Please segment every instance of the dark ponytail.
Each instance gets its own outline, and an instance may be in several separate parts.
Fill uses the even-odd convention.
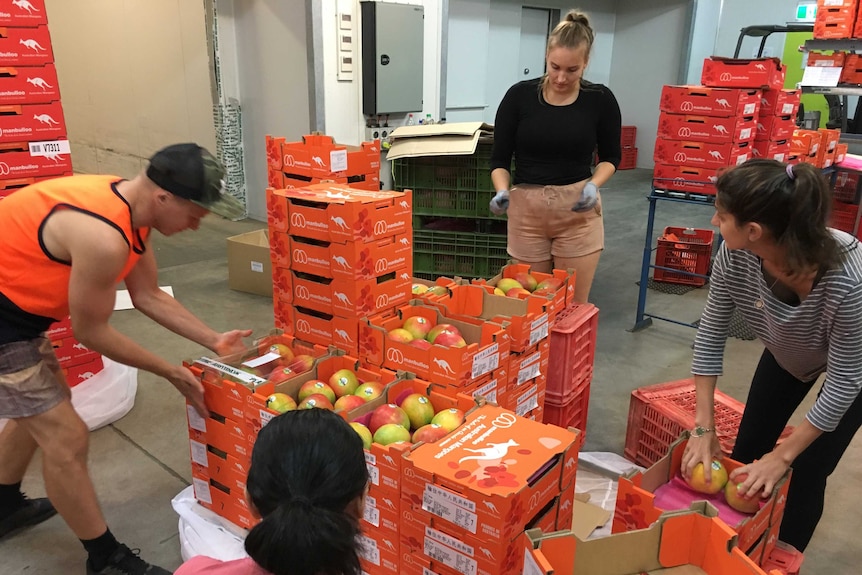
[[[827,269],[835,267],[840,260],[838,243],[828,228],[831,211],[832,194],[827,179],[820,170],[809,164],[788,165],[774,160],[755,159],[725,171],[717,180],[717,203],[735,218],[738,224],[757,223],[766,228],[776,243],[783,249],[788,267],[784,272],[793,275],[820,268]]]
[[[245,542],[245,550],[257,564],[275,575],[360,575],[357,536],[360,531],[357,501],[363,497],[368,478],[361,439],[341,417],[327,410],[312,409],[291,411],[276,417],[262,429],[255,443],[247,484],[250,500],[263,519],[249,532]]]

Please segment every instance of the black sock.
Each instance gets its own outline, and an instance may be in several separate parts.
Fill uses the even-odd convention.
[[[25,503],[25,499],[20,490],[21,482],[9,485],[5,484],[0,484],[0,517],[5,517],[18,510]]]
[[[110,557],[118,547],[119,543],[108,528],[103,535],[94,539],[86,540],[81,540],[82,544],[89,555],[89,561],[92,568],[97,571],[102,570],[107,564]]]

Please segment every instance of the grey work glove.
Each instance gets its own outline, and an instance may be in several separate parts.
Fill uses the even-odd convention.
[[[580,200],[570,209],[576,212],[585,212],[591,210],[596,206],[598,198],[598,188],[592,181],[588,181],[584,186]]]
[[[493,214],[498,216],[503,215],[507,211],[509,204],[509,190],[499,190],[490,202],[489,206],[490,210]]]

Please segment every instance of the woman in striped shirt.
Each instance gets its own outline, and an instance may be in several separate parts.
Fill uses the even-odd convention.
[[[682,471],[687,477],[698,463],[703,461],[707,476],[712,457],[721,453],[714,429],[714,392],[721,369],[731,313],[735,307],[766,346],[753,378],[732,458],[747,464],[731,474],[731,481],[746,473],[740,492],[747,496],[767,496],[791,465],[793,473],[779,539],[804,551],[822,515],[826,483],[862,422],[862,250],[855,237],[827,227],[832,200],[828,182],[818,169],[808,164],[787,165],[771,160],[753,160],[724,172],[717,181],[716,213],[712,220],[725,239],[714,262],[708,299],[697,334],[692,368],[697,390],[696,426],[683,455]],[[793,413],[822,374],[826,377],[806,418],[780,446],[775,443]]]

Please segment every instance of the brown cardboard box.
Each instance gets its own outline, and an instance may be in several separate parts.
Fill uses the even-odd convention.
[[[272,268],[271,264],[268,231],[263,229],[227,238],[228,276],[228,285],[230,289],[271,297],[272,293]]]

